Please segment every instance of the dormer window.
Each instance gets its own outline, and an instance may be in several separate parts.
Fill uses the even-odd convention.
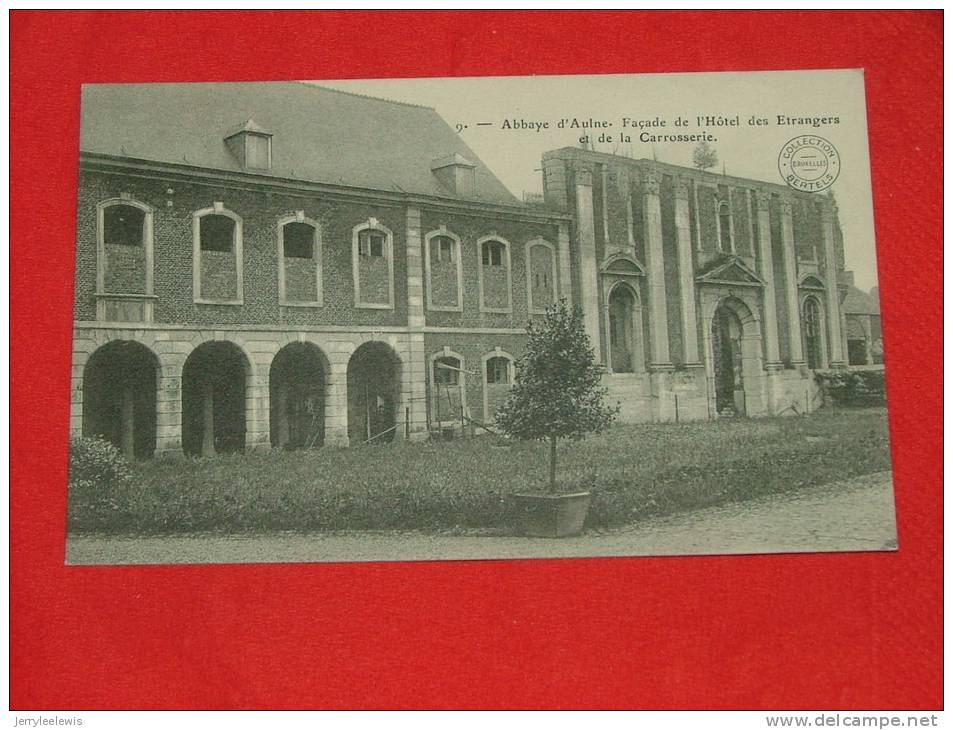
[[[247,134],[245,137],[246,155],[245,166],[249,168],[260,169],[270,169],[270,136],[254,134]]]
[[[230,132],[225,136],[225,142],[230,151],[243,168],[251,170],[270,170],[272,166],[272,134],[250,119]]]
[[[475,164],[458,153],[455,153],[432,161],[431,170],[436,177],[445,188],[457,196],[462,197],[468,197],[473,195],[475,186]]]

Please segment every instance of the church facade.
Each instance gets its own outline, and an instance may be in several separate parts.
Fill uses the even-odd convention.
[[[173,452],[202,455],[249,449],[340,446],[492,428],[494,411],[514,380],[514,361],[523,349],[526,323],[559,297],[581,307],[612,398],[621,402],[624,421],[708,419],[809,411],[820,405],[811,370],[843,365],[846,349],[841,302],[846,292],[842,242],[834,205],[827,196],[802,194],[778,185],[571,148],[554,150],[543,157],[544,202],[528,206],[515,198],[433,109],[355,95],[293,82],[270,83],[97,85],[83,87],[78,204],[71,433],[106,436],[131,457]]]

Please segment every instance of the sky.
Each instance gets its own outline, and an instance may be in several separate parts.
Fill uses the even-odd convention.
[[[638,134],[696,134],[707,131],[717,139],[710,143],[720,157],[716,172],[782,184],[777,157],[787,141],[805,133],[817,134],[834,144],[841,158],[841,171],[832,188],[837,200],[844,238],[847,267],[855,272],[856,285],[867,291],[877,282],[863,71],[851,70],[573,76],[557,76],[313,81],[326,87],[433,107],[515,195],[542,192],[540,162],[543,151],[578,144],[582,130],[557,127],[560,120],[605,121],[613,125],[595,132],[613,135],[613,142],[595,143],[596,150],[690,166],[695,142],[640,142]],[[837,118],[839,123],[778,125],[777,115],[794,118]],[[738,120],[738,126],[697,125],[697,116]],[[666,127],[623,127],[625,117],[632,123],[666,121]],[[769,120],[767,125],[750,126],[747,121],[753,116]],[[534,128],[505,128],[518,119]],[[677,116],[689,121],[688,127],[673,126]],[[628,135],[632,141],[620,142],[620,132]]]

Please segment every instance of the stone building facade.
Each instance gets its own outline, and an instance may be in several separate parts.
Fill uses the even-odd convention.
[[[624,419],[679,420],[814,411],[821,401],[811,370],[843,366],[845,361],[841,302],[846,292],[842,237],[833,200],[828,196],[796,192],[784,186],[680,167],[649,160],[636,160],[574,148],[546,152],[543,161],[545,199],[552,209],[571,214],[574,222],[572,274],[577,300],[584,311],[588,333],[608,370],[606,385],[621,400]]]
[[[835,208],[827,197],[803,195],[779,186],[574,149],[555,150],[543,158],[545,205],[526,206],[516,199],[432,109],[284,82],[280,83],[103,85],[84,87],[79,181],[71,431],[104,436],[138,458],[169,451],[200,455],[248,449],[341,445],[451,433],[463,423],[488,426],[514,378],[513,361],[522,351],[526,322],[559,297],[578,304],[624,420],[681,420],[813,410],[818,402],[809,369],[843,364],[843,254]]]

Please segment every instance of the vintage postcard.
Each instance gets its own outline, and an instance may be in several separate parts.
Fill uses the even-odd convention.
[[[88,84],[82,91],[76,254],[67,563],[75,564],[407,560],[897,550],[862,70],[819,71],[281,82]]]

